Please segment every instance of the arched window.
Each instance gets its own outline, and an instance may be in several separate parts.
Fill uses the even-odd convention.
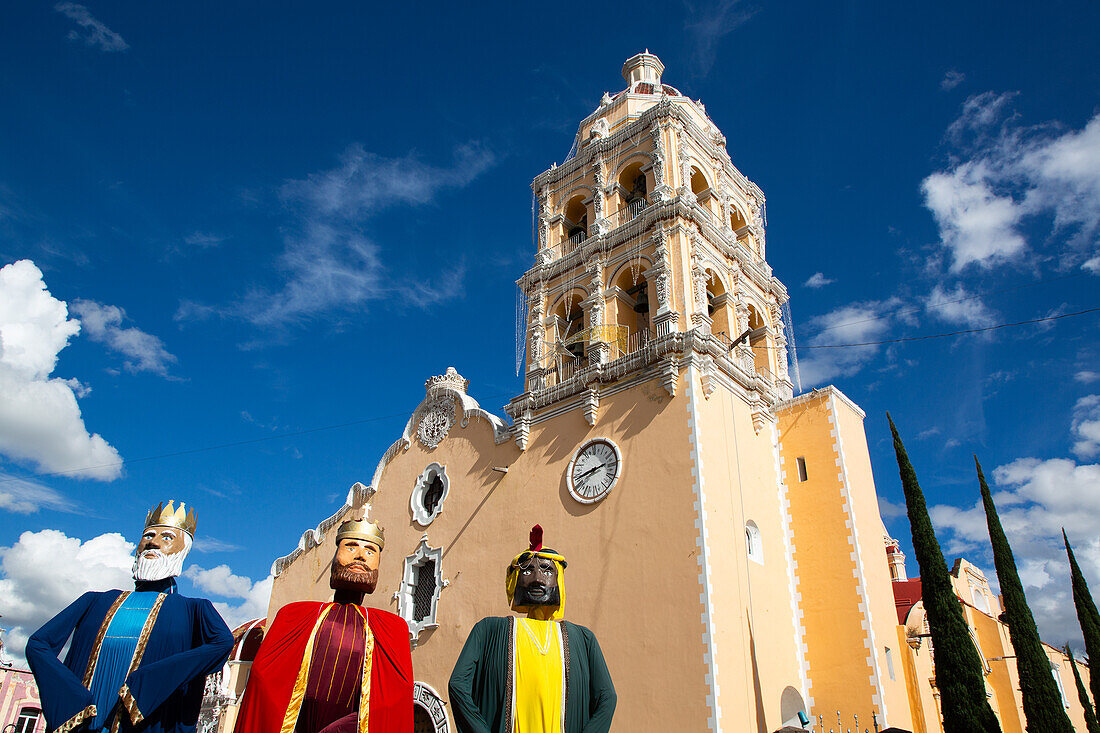
[[[708,271],[708,278],[706,288],[708,303],[708,314],[712,319],[711,333],[724,333],[732,340],[740,334],[731,333],[728,309],[728,300],[725,288],[717,275]]]
[[[564,210],[564,220],[563,224],[566,240],[564,249],[566,253],[580,245],[588,237],[588,212],[583,197],[578,195],[570,199]]]
[[[35,733],[38,722],[41,716],[41,710],[31,707],[25,707],[20,710],[18,717],[14,725],[14,733]]]
[[[759,564],[763,564],[763,553],[762,542],[759,528],[753,520],[748,520],[745,526],[745,535],[748,557]]]
[[[767,323],[757,309],[751,303],[748,307],[749,317],[748,325],[750,330],[749,344],[753,352],[754,366],[758,372],[765,371],[771,374],[770,361],[771,344],[767,331]]]
[[[704,175],[697,167],[691,167],[690,184],[693,195],[699,196],[705,192],[710,188]]]
[[[618,179],[619,189],[623,204],[626,209],[623,221],[628,221],[640,214],[647,204],[648,198],[648,184],[646,175],[642,170],[642,162],[637,162],[629,165],[621,172]]]
[[[735,232],[745,226],[747,223],[746,219],[736,205],[730,205],[730,226]]]
[[[649,338],[650,310],[650,290],[647,280],[640,275],[640,268],[624,267],[621,273],[616,279],[615,284],[618,289],[615,305],[615,324],[627,327],[627,352],[631,353],[647,343]]]
[[[421,540],[414,553],[405,558],[402,583],[397,594],[399,615],[408,623],[413,644],[417,643],[420,632],[426,629],[435,629],[438,625],[437,621],[438,603],[441,589],[447,584],[442,578],[441,566],[442,549],[429,547],[425,536]]]

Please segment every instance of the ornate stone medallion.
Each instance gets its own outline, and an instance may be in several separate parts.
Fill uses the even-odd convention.
[[[438,398],[425,407],[418,425],[417,434],[419,440],[427,449],[434,449],[445,437],[454,423],[455,417],[455,405],[452,397],[447,396]]]

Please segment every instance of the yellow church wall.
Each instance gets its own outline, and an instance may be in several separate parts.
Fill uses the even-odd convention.
[[[513,556],[527,546],[530,527],[539,522],[545,529],[545,544],[562,552],[570,563],[565,575],[565,618],[595,631],[619,694],[614,730],[706,729],[707,709],[699,577],[684,396],[673,398],[654,380],[602,399],[597,424],[590,428],[578,407],[531,427],[528,451],[520,452],[512,441],[495,446],[490,427],[475,420],[463,429],[460,414],[447,437],[434,451],[425,450],[415,438],[407,452],[398,453],[384,469],[369,515],[385,527],[386,535],[378,588],[367,604],[397,612],[393,596],[401,582],[402,562],[426,532],[430,546],[443,548],[442,576],[451,582],[440,592],[437,629],[422,632],[413,656],[415,679],[428,683],[447,700],[447,679],[473,623],[485,616],[510,615],[504,590],[505,569]],[[598,436],[612,439],[623,453],[623,474],[609,496],[595,505],[581,505],[569,495],[564,476],[570,459],[587,439]],[[276,579],[269,614],[293,599],[329,599],[328,576],[333,531],[322,546],[303,553]],[[415,480],[431,461],[444,465],[451,484],[441,513],[426,530],[412,520],[409,502]],[[491,470],[493,466],[508,467],[506,475]]]
[[[902,652],[895,642],[898,624],[892,581],[885,549],[886,530],[881,518],[865,430],[863,412],[835,388],[831,400],[838,445],[841,451],[854,537],[858,548],[859,573],[871,634],[869,642],[873,648],[875,668],[882,705],[879,719],[881,727],[892,726],[907,728],[911,725],[909,702],[899,664]]]
[[[706,398],[697,377],[693,389],[693,416],[698,435],[701,488],[705,498],[710,602],[714,626],[714,657],[723,731],[776,730],[783,722],[779,705],[784,688],[790,686],[803,693],[790,592],[790,579],[775,453],[773,426],[768,422],[758,434],[753,426],[750,405],[721,385]],[[751,519],[761,534],[760,562],[749,557],[745,524]]]
[[[871,721],[876,690],[872,680],[875,669],[868,663],[867,636],[860,608],[863,602],[858,582],[858,568],[852,557],[855,547],[849,543],[851,517],[846,508],[838,454],[835,446],[831,388],[789,402],[778,411],[781,461],[788,485],[796,573],[813,714],[832,716],[838,709],[846,720],[857,714],[862,720]],[[806,462],[806,480],[800,482],[796,460],[801,456]]]

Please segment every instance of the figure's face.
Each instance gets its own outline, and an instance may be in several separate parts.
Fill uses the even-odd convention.
[[[332,563],[330,586],[334,589],[356,590],[371,594],[376,587],[381,553],[380,549],[374,543],[359,539],[345,538],[338,545]]]
[[[157,557],[157,550],[164,555],[173,555],[184,549],[185,543],[183,536],[184,532],[178,528],[166,526],[151,526],[146,529],[137,545],[135,557]]]
[[[554,562],[545,558],[533,556],[524,563],[520,565],[513,605],[518,606],[560,606],[560,593],[558,583],[558,571]]]
[[[180,575],[189,547],[187,534],[179,528],[168,526],[152,526],[146,528],[137,545],[133,570],[133,577],[138,581],[156,581]]]

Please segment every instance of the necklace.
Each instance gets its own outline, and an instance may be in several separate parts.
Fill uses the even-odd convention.
[[[545,656],[549,654],[553,633],[553,627],[548,625],[548,632],[545,644],[541,644],[532,631],[526,619],[520,619],[523,627],[541,655]]]

